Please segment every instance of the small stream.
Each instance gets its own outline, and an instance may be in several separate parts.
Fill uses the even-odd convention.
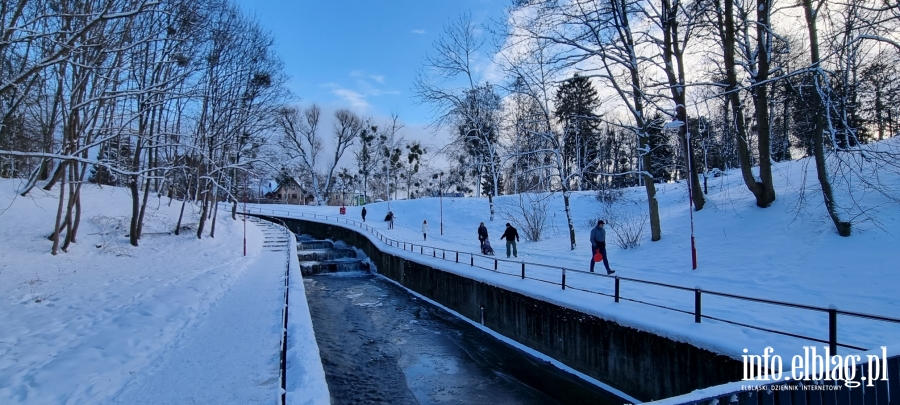
[[[417,298],[404,289],[381,277],[367,272],[356,271],[303,276],[316,336],[333,404],[491,404],[622,404],[626,401],[499,340],[436,306]]]

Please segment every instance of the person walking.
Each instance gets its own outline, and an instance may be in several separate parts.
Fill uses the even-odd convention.
[[[615,273],[615,270],[610,269],[606,248],[605,235],[604,224],[606,223],[602,220],[598,220],[597,225],[592,230],[590,234],[590,240],[592,248],[592,256],[590,266],[590,272],[594,272],[595,261],[594,257],[598,252],[602,255],[602,259],[608,275]]]
[[[365,207],[363,207],[361,213],[362,221],[365,222],[366,218],[367,211]]]
[[[478,234],[478,239],[480,243],[480,249],[484,250],[484,243],[488,238],[488,231],[484,223],[482,222],[481,222],[477,232]]]
[[[395,219],[394,213],[391,211],[389,211],[386,216],[385,219],[388,223],[388,229],[393,229],[394,221],[394,217]]]
[[[517,249],[516,244],[519,240],[519,236],[517,230],[510,223],[506,223],[506,229],[500,239],[506,239],[506,254],[509,259],[511,251],[514,257],[517,257]]]
[[[423,220],[422,229],[423,236],[423,240],[427,240],[427,236],[428,228],[427,220]]]

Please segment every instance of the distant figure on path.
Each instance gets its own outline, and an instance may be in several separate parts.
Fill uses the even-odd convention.
[[[606,248],[605,235],[604,227],[605,223],[603,220],[599,220],[595,228],[593,228],[590,234],[590,240],[592,247],[592,256],[590,266],[590,272],[594,272],[595,261],[594,257],[598,252],[602,255],[602,259],[608,275],[615,273],[615,271],[610,269]]]
[[[365,207],[363,207],[361,213],[362,221],[365,222],[366,218],[367,211]]]
[[[506,239],[506,250],[507,258],[509,258],[512,250],[512,256],[517,257],[517,249],[516,244],[519,240],[519,236],[517,230],[510,223],[506,223],[506,229],[500,239]]]
[[[478,232],[478,239],[480,243],[480,247],[483,251],[484,246],[484,242],[488,239],[488,232],[486,227],[484,223],[482,222],[481,222],[477,232]]]
[[[427,220],[423,220],[422,229],[423,236],[423,240],[427,240],[427,236],[428,228]]]
[[[388,222],[388,229],[393,229],[394,220],[395,216],[393,212],[391,211],[389,211],[386,216],[384,220]]]

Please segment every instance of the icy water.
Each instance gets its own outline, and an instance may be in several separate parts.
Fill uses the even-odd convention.
[[[353,272],[305,277],[304,281],[315,331],[333,404],[491,404],[621,404],[625,401],[545,362],[500,341],[441,309],[419,299],[392,283],[369,273]]]

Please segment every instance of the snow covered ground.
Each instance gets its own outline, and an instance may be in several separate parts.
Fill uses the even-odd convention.
[[[126,237],[130,198],[126,190],[85,185],[83,219],[78,242],[67,253],[51,256],[48,235],[58,202],[55,193],[35,190],[27,197],[16,196],[21,180],[0,180],[0,365],[0,404],[156,403],[160,397],[174,403],[278,403],[278,362],[285,253],[263,249],[266,227],[248,222],[248,256],[242,257],[242,224],[220,211],[215,238],[196,239],[192,232],[170,236],[180,207],[153,197],[140,247],[130,247]],[[777,200],[769,209],[759,209],[735,172],[709,180],[708,205],[694,216],[699,268],[691,271],[689,210],[685,183],[659,185],[663,239],[650,243],[648,229],[639,248],[625,251],[609,244],[609,258],[620,276],[767,299],[896,317],[900,314],[897,267],[894,257],[900,226],[900,176],[882,176],[881,181],[891,187],[887,196],[864,189],[860,203],[876,220],[856,224],[851,238],[838,237],[825,213],[808,160],[775,165]],[[369,238],[393,253],[616,321],[740,358],[743,348],[757,354],[770,345],[783,357],[802,352],[802,346],[816,343],[710,320],[695,324],[692,315],[627,301],[616,304],[612,298],[472,267],[466,263],[457,264],[384,245],[373,232]],[[477,254],[476,226],[485,221],[498,257],[505,258],[503,241],[498,240],[507,220],[500,212],[516,206],[519,196],[497,197],[498,216],[491,222],[486,198],[429,198],[368,204],[368,226],[391,239]],[[588,233],[595,218],[612,219],[589,191],[571,197],[578,248],[570,251],[561,196],[551,195],[547,211],[552,226],[539,242],[521,241],[518,260],[568,268],[567,284],[610,293],[613,279],[584,273],[590,260]],[[288,403],[316,404],[329,401],[303,294],[302,278],[291,277]],[[703,314],[738,322],[828,339],[826,314],[703,295]],[[839,341],[872,349],[885,344],[893,354],[900,343],[900,325],[840,317]],[[641,285],[623,280],[622,296],[693,312],[693,292]],[[338,207],[267,206],[254,209],[284,215],[327,214],[326,222],[358,220],[360,207],[348,207],[347,215],[338,215]],[[397,214],[394,230],[380,220],[389,209]],[[189,206],[185,223],[197,225],[197,208]],[[623,198],[640,201],[644,189],[630,189]],[[501,263],[501,270],[517,275],[518,263]],[[428,241],[422,242],[421,221],[429,222]],[[549,269],[545,277],[556,279],[559,270]],[[638,211],[645,206],[638,202],[627,206]]]
[[[887,196],[860,187],[861,205],[875,220],[856,223],[851,238],[839,237],[825,212],[811,162],[807,159],[774,165],[778,198],[770,208],[759,209],[736,171],[709,180],[707,207],[694,214],[699,269],[691,270],[689,209],[685,182],[659,185],[658,189],[663,233],[661,242],[650,242],[648,225],[640,248],[624,250],[607,243],[611,264],[619,276],[771,300],[892,317],[900,317],[900,299],[897,290],[900,279],[894,257],[900,229],[900,177],[883,173],[880,180],[889,187]],[[824,344],[705,319],[701,324],[694,323],[694,292],[622,281],[622,296],[689,312],[681,313],[631,302],[615,304],[611,298],[538,282],[520,282],[518,263],[500,263],[500,269],[511,276],[469,266],[469,256],[463,253],[461,266],[432,258],[426,247],[426,256],[408,252],[398,254],[523,292],[625,324],[724,353],[740,360],[746,347],[750,354],[761,354],[768,345],[784,356],[802,353],[804,345]],[[520,196],[497,197],[498,216],[491,222],[487,198],[426,198],[368,204],[367,226],[394,240],[478,254],[477,226],[485,221],[497,257],[505,258],[505,243],[499,239],[508,220],[501,212],[514,210]],[[570,251],[561,195],[552,195],[548,206],[551,228],[539,242],[520,241],[518,261],[586,271],[590,260],[589,231],[597,218],[616,219],[603,212],[593,192],[580,192],[571,197],[577,244],[575,251]],[[828,313],[726,298],[703,294],[703,314],[730,321],[828,340]],[[900,342],[900,324],[867,320],[842,315],[838,317],[838,340],[842,343],[869,349]],[[338,214],[338,207],[270,205],[254,207],[250,210],[327,222],[360,222],[360,207],[348,207],[344,216]],[[569,271],[566,284],[612,294],[613,279]],[[625,206],[644,211],[644,189],[627,189],[624,199],[636,202]],[[383,219],[389,209],[396,214],[394,229],[389,229]],[[546,279],[559,282],[560,270],[547,271]],[[423,242],[422,221],[429,222],[428,239]],[[491,268],[493,264],[476,256],[476,265]],[[613,236],[607,227],[608,242]]]
[[[242,254],[243,223],[220,211],[215,238],[198,239],[190,229],[179,236],[171,235],[181,205],[176,201],[170,206],[154,197],[147,214],[141,247],[131,247],[126,236],[130,201],[128,190],[87,185],[83,189],[84,214],[78,240],[67,252],[52,256],[46,236],[51,228],[59,195],[35,188],[27,198],[16,195],[20,180],[0,180],[0,340],[0,404],[191,403],[280,403],[279,370],[285,263],[295,249],[283,248],[279,251],[263,248],[265,226],[247,222],[247,257]],[[311,328],[306,327],[293,335],[292,348],[306,364],[292,387],[312,396],[294,403],[327,403],[328,395]],[[310,325],[303,299],[295,299],[294,322],[301,327]],[[199,212],[189,205],[184,223],[196,230]],[[302,297],[302,282],[292,288]],[[293,271],[299,276],[294,252]]]

